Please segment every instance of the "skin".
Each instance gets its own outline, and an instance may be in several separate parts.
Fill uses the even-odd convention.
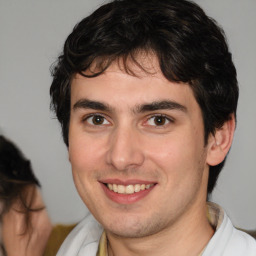
[[[147,74],[130,64],[136,76],[125,73],[117,63],[113,63],[104,74],[94,78],[86,78],[80,75],[74,75],[71,87],[71,108],[69,134],[69,155],[75,184],[82,199],[96,219],[102,224],[106,231],[109,243],[109,255],[198,255],[214,233],[207,220],[206,213],[206,196],[209,167],[209,163],[216,163],[225,157],[225,152],[220,149],[221,142],[216,147],[216,137],[210,136],[206,147],[204,143],[204,130],[202,114],[191,89],[187,84],[179,84],[166,80],[160,71],[154,56],[141,59],[142,65],[152,72]],[[120,195],[109,191],[104,184],[113,183],[126,185],[131,184],[153,184],[152,188],[139,195]],[[226,141],[223,131],[216,134],[222,143]]]
[[[3,242],[6,252],[8,256],[43,256],[46,245],[52,229],[52,225],[47,212],[45,208],[39,211],[35,211],[30,213],[31,220],[30,225],[28,230],[24,234],[25,222],[25,216],[23,212],[22,214],[23,209],[19,200],[18,200],[13,203],[11,208],[2,218],[2,236]],[[27,188],[28,192],[34,193],[35,188],[36,192],[35,198],[32,204],[33,209],[44,207],[44,203],[41,195],[38,189],[32,186]]]

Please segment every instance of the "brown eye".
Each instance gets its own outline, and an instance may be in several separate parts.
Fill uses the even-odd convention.
[[[108,125],[110,124],[104,116],[98,115],[94,115],[90,116],[87,118],[86,119],[87,122],[92,125],[97,126],[104,125]]]
[[[92,117],[92,121],[94,125],[100,125],[104,123],[104,117],[100,116],[96,116],[98,115]]]
[[[166,121],[166,117],[162,116],[156,116],[155,118],[154,116],[154,121],[155,125],[159,126],[164,125],[165,125]]]
[[[152,126],[156,126],[154,127],[159,126],[157,127],[161,126],[164,126],[170,123],[171,122],[173,121],[167,117],[163,115],[154,115],[156,116],[151,116],[147,121],[147,125]]]

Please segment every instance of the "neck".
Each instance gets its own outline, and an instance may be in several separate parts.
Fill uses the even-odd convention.
[[[155,234],[149,236],[138,238],[126,238],[117,236],[106,231],[107,237],[109,242],[108,247],[109,256],[114,256],[118,255],[127,256],[135,256],[144,255],[151,256],[155,255],[170,256],[177,256],[175,255],[184,256],[189,255],[194,256],[198,256],[205,247],[212,236],[214,232],[207,219],[207,208],[205,203],[205,207],[199,211],[193,211],[193,215],[182,216],[179,221],[165,229]]]

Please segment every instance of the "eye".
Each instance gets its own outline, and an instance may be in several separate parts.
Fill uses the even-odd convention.
[[[92,115],[90,116],[85,119],[89,124],[98,126],[101,125],[109,125],[110,123],[104,116],[98,115]]]
[[[150,117],[147,121],[147,124],[151,126],[163,126],[168,124],[172,121],[170,119],[163,115],[156,115],[158,116],[154,116]]]

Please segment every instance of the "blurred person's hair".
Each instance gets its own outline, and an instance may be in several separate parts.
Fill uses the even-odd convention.
[[[33,172],[30,161],[24,157],[22,153],[14,143],[4,137],[5,136],[0,135],[0,201],[2,206],[0,210],[0,220],[4,213],[5,214],[12,208],[13,204],[18,205],[17,210],[16,208],[12,209],[17,211],[25,216],[24,231],[19,235],[23,235],[31,231],[30,222],[30,213],[33,211],[38,211],[43,209],[45,207],[36,208],[32,207],[35,200],[37,187],[40,187],[40,184]],[[1,245],[3,252],[4,250],[3,245]]]

